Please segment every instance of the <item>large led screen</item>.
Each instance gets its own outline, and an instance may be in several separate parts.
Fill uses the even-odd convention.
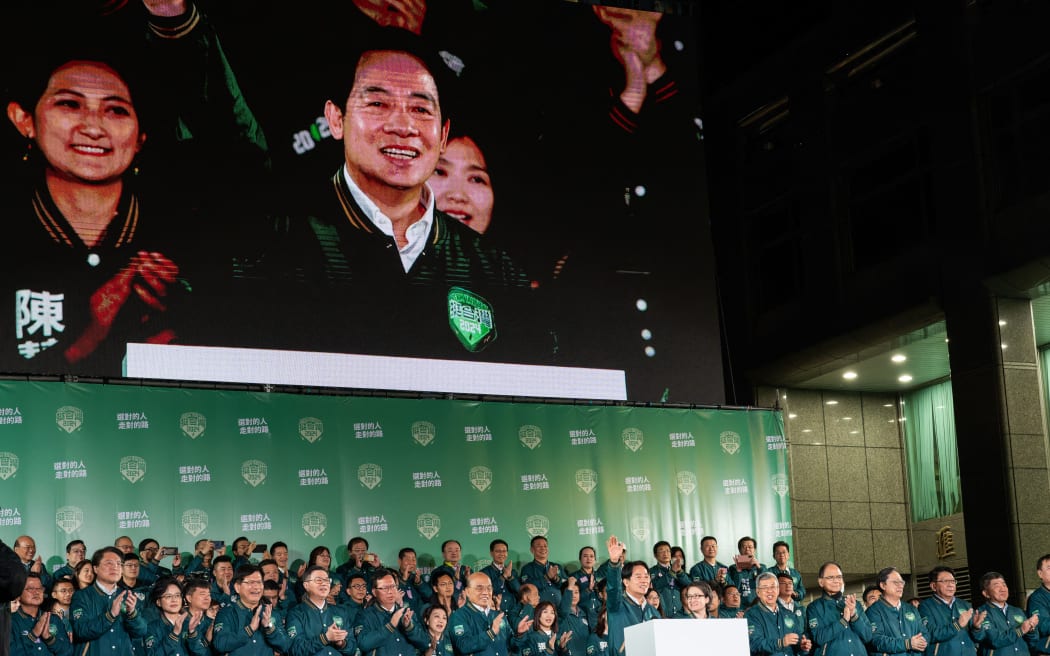
[[[8,123],[3,142],[4,264],[0,299],[0,373],[195,378],[214,375],[155,365],[197,354],[227,381],[255,382],[231,352],[272,370],[290,360],[308,371],[334,354],[324,386],[383,387],[353,376],[360,359],[403,374],[385,387],[441,392],[444,373],[475,379],[474,392],[573,397],[556,386],[514,388],[515,377],[541,371],[540,380],[612,376],[628,400],[721,403],[724,397],[704,175],[696,29],[694,18],[559,1],[410,0],[277,3],[95,0],[35,3],[32,17],[4,26],[3,76]],[[618,397],[568,383],[582,397]],[[413,376],[417,363],[426,362],[427,376]],[[492,375],[511,384],[486,387]]]

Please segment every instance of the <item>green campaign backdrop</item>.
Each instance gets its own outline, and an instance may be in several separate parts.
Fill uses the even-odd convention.
[[[719,538],[726,561],[742,535],[756,536],[763,562],[774,540],[791,541],[789,482],[782,418],[778,412],[761,410],[683,409],[308,395],[17,381],[0,383],[0,536],[9,543],[21,533],[32,535],[52,568],[63,562],[66,542],[83,538],[90,551],[126,533],[136,542],[147,536],[187,553],[198,538],[232,540],[242,534],[261,544],[284,539],[296,559],[323,543],[341,562],[348,538],[363,534],[384,563],[395,565],[398,548],[414,545],[424,566],[440,555],[440,542],[454,537],[463,544],[465,564],[486,564],[490,539],[505,538],[516,561],[529,560],[528,547],[532,535],[546,535],[553,559],[572,564],[581,545],[594,544],[602,561],[605,540],[613,533],[627,544],[629,556],[651,560],[651,545],[661,538],[684,547],[690,565],[700,558],[698,539],[709,533]]]

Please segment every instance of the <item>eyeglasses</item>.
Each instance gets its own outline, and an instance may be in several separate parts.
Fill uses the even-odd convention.
[[[121,567],[123,561],[111,560],[104,560],[99,563],[101,566],[114,567]]]
[[[843,576],[841,575],[829,575],[831,576],[827,576],[821,577],[826,580],[833,581],[839,581],[843,580]]]
[[[397,590],[399,588],[396,586],[383,586],[381,587],[376,587],[376,590],[382,592]]]
[[[310,579],[304,580],[304,583],[309,583],[311,582],[321,584],[326,584],[331,585],[333,581],[329,578],[315,577]]]
[[[264,581],[260,580],[249,580],[245,579],[241,581],[242,584],[250,586],[262,586]]]
[[[161,599],[169,600],[174,599],[181,599],[183,595],[176,593],[167,594],[161,595]]]
[[[778,589],[778,586],[762,585],[764,586],[758,586],[757,589],[761,591],[776,590]]]
[[[686,599],[690,600],[707,598],[707,594],[692,594],[686,595]]]
[[[43,592],[44,588],[42,587],[32,587],[26,586],[25,588],[24,586],[24,591],[33,592]]]
[[[363,589],[367,590],[367,585],[363,583],[359,583],[357,584],[353,584],[349,586],[352,589],[362,590]]]
[[[899,585],[903,586],[905,582],[901,579],[889,579],[885,582],[887,583],[895,585]]]
[[[934,583],[940,584],[951,585],[955,585],[957,580],[953,579],[943,579],[941,580],[935,581]]]

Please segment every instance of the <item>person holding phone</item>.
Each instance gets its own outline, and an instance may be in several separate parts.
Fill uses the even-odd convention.
[[[379,557],[369,551],[369,542],[363,537],[357,536],[350,539],[347,544],[348,560],[337,567],[335,571],[343,581],[348,580],[351,574],[362,573],[370,580],[372,573],[380,566]]]
[[[735,585],[741,593],[742,607],[746,609],[755,601],[757,595],[756,582],[759,575],[765,571],[765,566],[758,562],[755,557],[757,546],[755,539],[749,536],[738,539],[738,554],[733,558],[734,566],[728,569],[728,580]]]
[[[150,538],[141,540],[138,547],[141,563],[139,577],[140,582],[147,585],[151,585],[162,578],[171,576],[181,568],[181,557],[176,548],[172,554],[164,550],[169,548],[161,549],[157,540]],[[161,566],[161,560],[170,555],[174,556],[171,569]]]
[[[348,609],[328,602],[332,580],[326,567],[315,565],[305,571],[302,578],[305,594],[302,601],[288,612],[285,624],[290,643],[289,656],[352,656],[358,647],[355,638],[351,631],[353,619]]]
[[[698,562],[690,569],[689,574],[693,581],[705,581],[714,586],[720,586],[726,583],[728,571],[728,566],[718,560],[718,540],[713,536],[708,535],[703,537],[700,542],[700,546],[703,559]]]

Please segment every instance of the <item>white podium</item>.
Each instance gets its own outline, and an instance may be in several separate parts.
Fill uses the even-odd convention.
[[[695,656],[750,656],[746,619],[715,619],[705,620],[668,618],[649,621],[625,628],[626,656],[678,656],[684,654]]]

